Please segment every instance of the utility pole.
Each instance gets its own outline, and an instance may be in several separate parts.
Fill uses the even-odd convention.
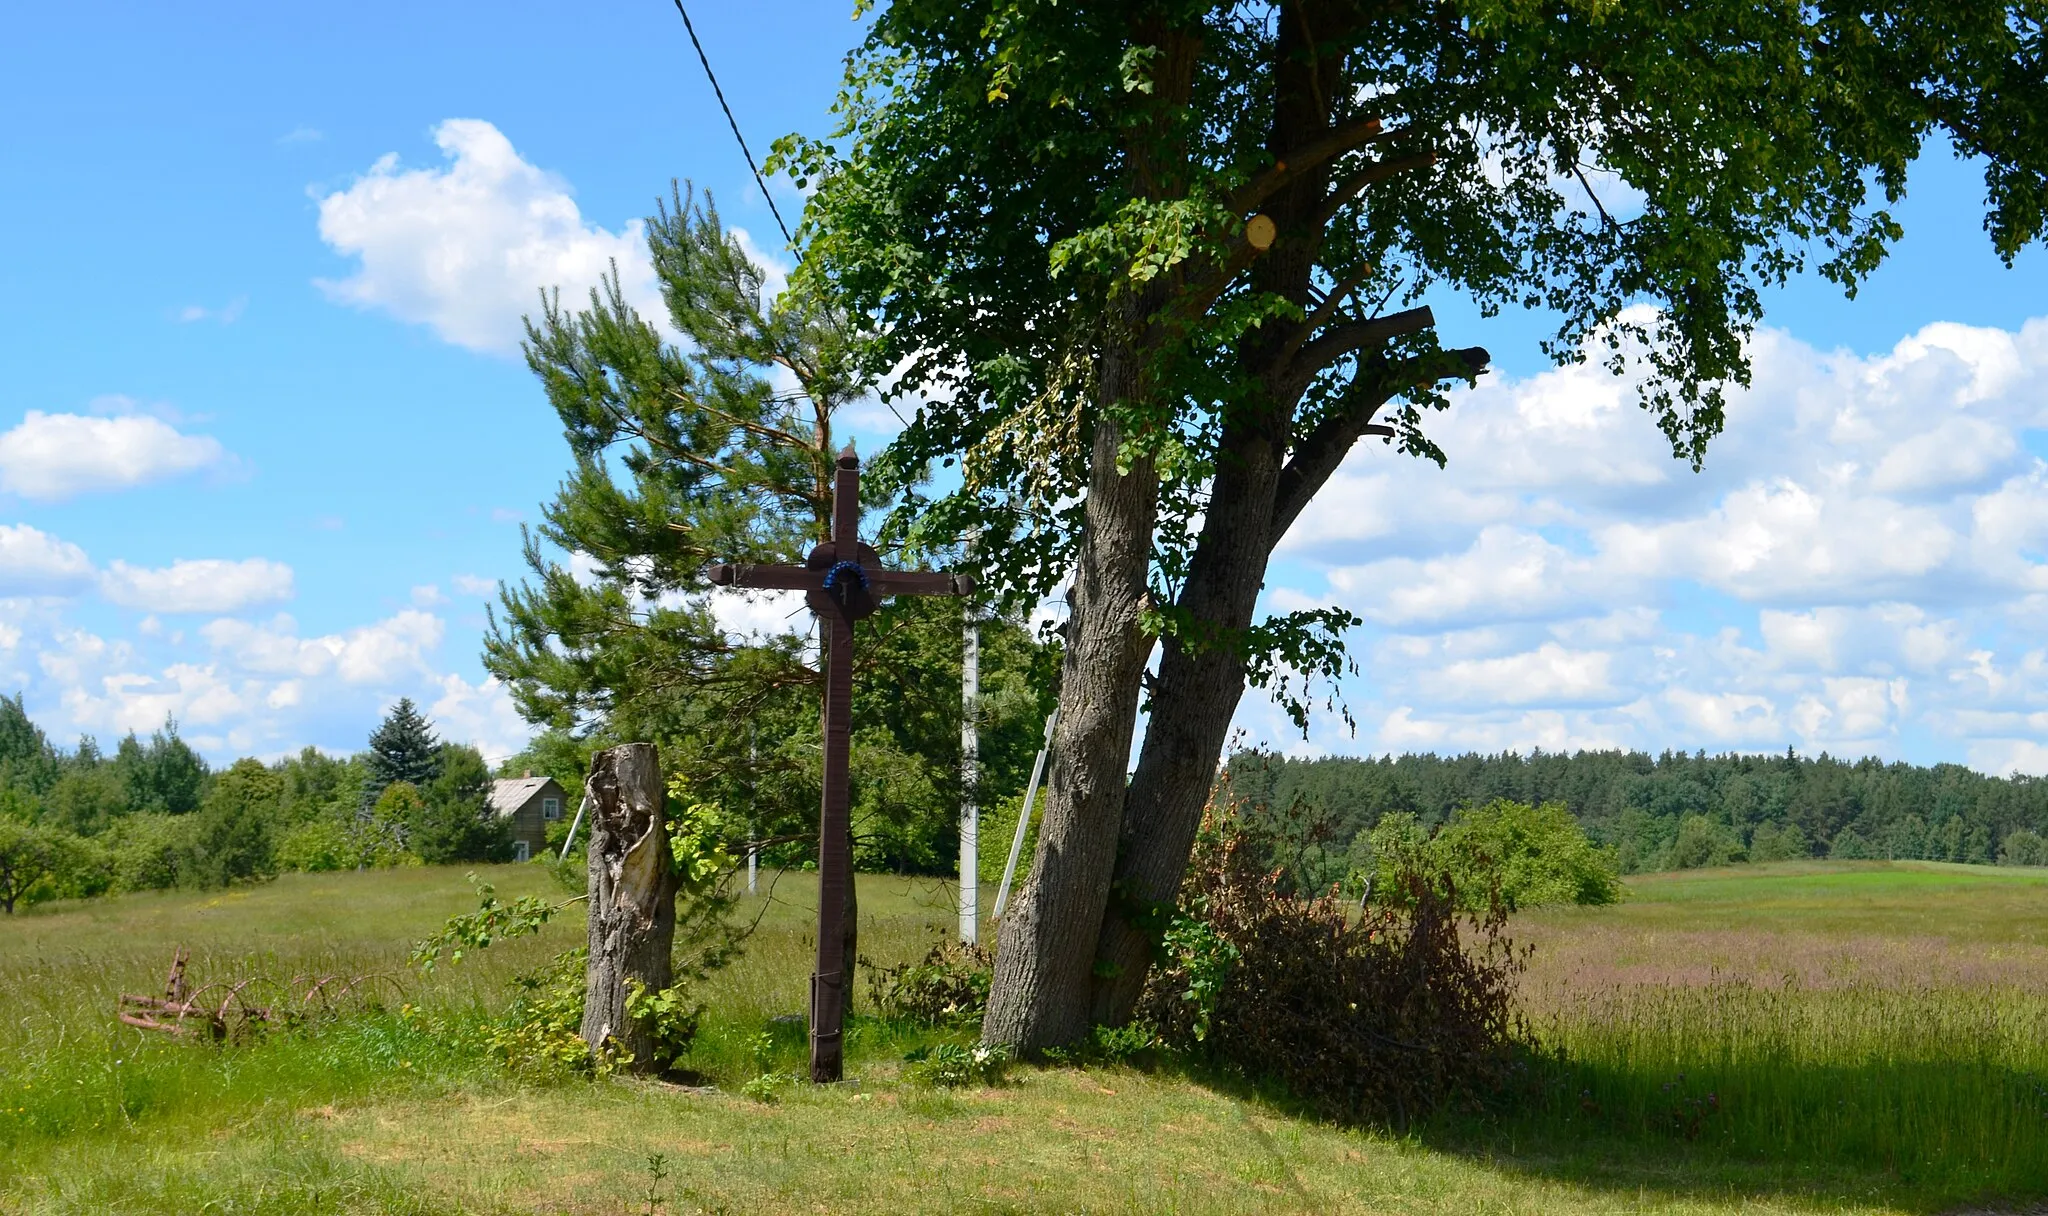
[[[959,934],[962,941],[969,944],[978,943],[978,710],[979,688],[978,672],[979,642],[978,623],[972,598],[964,599],[961,761],[962,799],[959,848],[960,870],[959,895]]]
[[[758,769],[756,739],[756,729],[750,725],[749,744],[748,793],[750,822],[747,861],[747,893],[751,896],[757,894],[758,854],[758,817],[756,784]]]

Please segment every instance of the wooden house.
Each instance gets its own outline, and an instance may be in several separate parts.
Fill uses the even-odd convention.
[[[522,778],[498,779],[493,783],[490,798],[492,810],[502,820],[509,821],[517,861],[527,861],[545,851],[549,829],[570,811],[565,790],[549,777],[536,777],[529,769]]]

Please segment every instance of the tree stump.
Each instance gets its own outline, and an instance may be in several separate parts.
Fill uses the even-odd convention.
[[[585,1007],[581,1035],[594,1051],[611,1050],[631,1054],[630,1071],[651,1072],[657,1068],[651,1027],[627,1015],[628,982],[636,981],[651,992],[668,988],[673,981],[672,956],[678,882],[665,823],[665,799],[656,747],[638,742],[596,753],[585,787],[589,805],[589,941]]]

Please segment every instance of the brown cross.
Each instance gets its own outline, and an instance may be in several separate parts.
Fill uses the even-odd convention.
[[[719,564],[706,571],[711,583],[722,586],[805,591],[809,608],[827,627],[819,876],[819,926],[810,1005],[811,1077],[816,1084],[840,1081],[843,1071],[843,1025],[845,1006],[844,908],[851,875],[848,784],[853,622],[873,612],[881,599],[897,595],[969,595],[973,589],[972,576],[943,572],[885,570],[875,550],[857,540],[859,461],[850,443],[838,458],[833,493],[832,539],[814,547],[803,565]]]

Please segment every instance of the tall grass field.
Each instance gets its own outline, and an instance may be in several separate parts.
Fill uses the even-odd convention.
[[[810,963],[810,885],[792,874],[740,909],[761,921],[742,959],[710,981],[691,1085],[507,1071],[460,1032],[504,1006],[514,979],[583,936],[573,911],[536,937],[506,942],[424,977],[404,969],[407,946],[476,901],[460,869],[300,875],[222,893],[161,893],[38,909],[0,921],[0,1213],[294,1213],[957,1212],[2019,1212],[2048,1198],[2048,874],[1912,863],[1801,863],[1641,877],[1619,907],[1531,912],[1510,927],[1532,950],[1521,994],[1536,1051],[1516,1094],[1400,1132],[1335,1128],[1294,1117],[1284,1096],[1158,1059],[1111,1067],[1018,1070],[1002,1087],[932,1091],[903,1076],[907,1050],[970,1031],[914,1030],[857,1013],[848,1037],[851,1084],[823,1090],[775,1081],[804,1059],[799,1013]],[[116,1021],[119,994],[157,992],[180,945],[192,980],[390,973],[406,990],[376,1006],[227,1047],[167,1041]],[[927,879],[861,878],[861,954],[883,966],[919,956],[952,922],[952,888]],[[538,866],[486,870],[504,897],[557,890]]]

